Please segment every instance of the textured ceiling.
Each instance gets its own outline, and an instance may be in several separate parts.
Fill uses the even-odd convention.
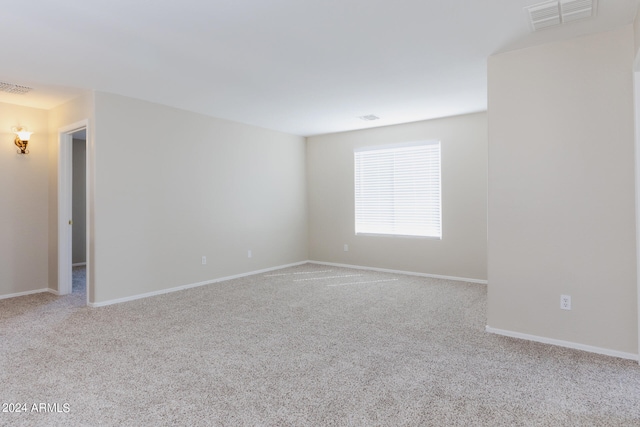
[[[525,7],[540,1],[522,0],[215,0],[153,0],[14,0],[3,3],[0,31],[3,55],[0,81],[34,88],[25,95],[0,93],[0,101],[48,109],[91,89],[119,94],[298,135],[311,135],[407,122],[486,110],[486,58],[495,53],[607,30],[632,23],[639,0],[599,0],[597,17],[532,33]],[[367,122],[358,117],[373,114],[381,119]]]

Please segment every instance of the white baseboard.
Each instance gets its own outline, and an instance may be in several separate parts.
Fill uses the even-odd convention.
[[[0,295],[0,299],[5,299],[23,296],[29,295],[46,292],[52,292],[52,293],[56,292],[49,288],[44,288],[40,289],[15,293],[4,295]]]
[[[527,334],[511,331],[493,328],[487,325],[485,329],[487,332],[499,335],[547,344],[574,349],[610,356],[637,361],[639,360],[639,355],[631,353],[622,352],[614,350],[608,349],[587,345],[561,340],[549,338]]]
[[[475,279],[451,276],[447,276],[407,271],[406,271],[363,266],[326,262],[310,260],[309,263],[331,266],[349,268],[355,269],[376,271],[401,274],[423,277],[442,279],[465,282],[484,284],[488,284],[487,280]]]
[[[101,307],[135,300],[169,293],[188,289],[207,285],[243,277],[259,274],[272,271],[304,264],[308,263],[308,261],[302,261],[300,262],[268,268],[230,276],[223,277],[191,284],[183,285],[175,287],[127,297],[111,300],[95,303],[88,303],[88,307]]]

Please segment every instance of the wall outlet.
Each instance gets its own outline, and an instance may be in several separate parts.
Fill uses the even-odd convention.
[[[348,252],[349,250],[348,244],[344,244],[344,252]]]
[[[571,310],[571,296],[567,295],[561,295],[560,304],[560,308],[566,310]]]
[[[250,250],[248,250],[248,258],[252,258],[252,251]]]
[[[207,263],[207,258],[206,256],[202,256],[201,261],[202,265],[206,265]]]

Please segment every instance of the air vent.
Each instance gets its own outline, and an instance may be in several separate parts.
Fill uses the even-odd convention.
[[[552,1],[547,1],[524,8],[528,11],[532,28],[535,31],[575,21],[589,18],[595,16],[596,4],[596,0],[556,0]]]
[[[588,18],[592,16],[594,11],[594,0],[560,0],[561,13],[563,22],[569,22]]]
[[[371,114],[370,115],[360,116],[359,118],[366,121],[371,121],[378,120],[379,118],[378,116]]]
[[[552,26],[559,25],[561,22],[559,5],[557,1],[553,1],[530,6],[528,9],[531,21],[534,31],[535,31]]]
[[[4,82],[0,82],[0,91],[13,94],[25,94],[34,89],[32,88]]]

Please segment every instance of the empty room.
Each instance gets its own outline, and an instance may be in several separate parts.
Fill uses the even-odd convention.
[[[398,0],[183,2],[24,0],[5,5],[0,33],[4,57],[0,77],[0,426],[140,425],[231,426],[355,426],[640,425],[639,307],[640,153],[640,0]]]

